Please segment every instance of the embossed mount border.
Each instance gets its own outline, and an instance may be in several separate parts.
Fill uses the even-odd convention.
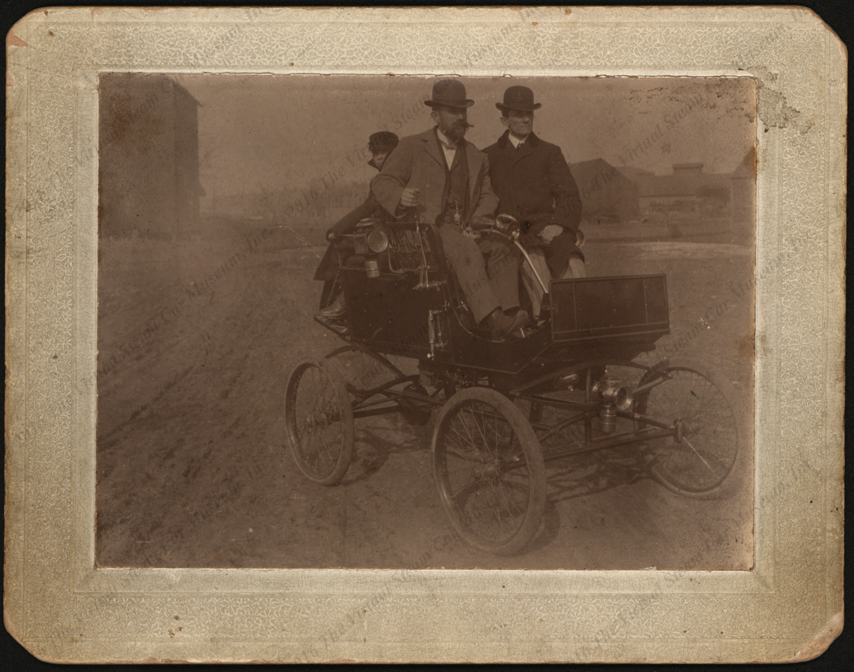
[[[6,627],[36,656],[55,661],[493,661],[777,661],[803,659],[821,652],[841,626],[842,440],[843,269],[846,60],[843,48],[821,21],[804,9],[684,9],[516,9],[234,10],[60,10],[35,13],[17,23],[7,42],[7,381],[7,508],[5,608]],[[751,75],[760,81],[757,178],[756,567],[752,572],[584,572],[313,570],[94,570],[94,459],[97,209],[97,132],[97,73],[109,71],[511,75]],[[370,615],[334,642],[331,634],[360,607],[373,604]],[[817,236],[809,249],[793,247],[804,229]],[[359,40],[368,31],[381,37],[382,52]],[[773,264],[785,272],[762,276]],[[178,616],[184,630],[170,633]]]

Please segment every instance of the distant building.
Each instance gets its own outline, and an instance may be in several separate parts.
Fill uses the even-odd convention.
[[[672,164],[672,175],[656,175],[649,173],[637,176],[640,209],[646,217],[657,211],[666,211],[720,213],[728,207],[731,197],[731,175],[702,172],[705,164],[699,163]]]
[[[188,92],[169,77],[161,75],[109,74],[100,77],[99,192],[99,231],[102,236],[128,236],[135,231],[142,237],[170,239],[187,235],[197,230],[199,220],[199,199],[203,191],[199,181],[198,123],[198,102]]]
[[[638,168],[627,166],[622,166],[617,168],[621,173],[634,183],[639,186],[643,180],[654,176],[653,172]]]
[[[617,169],[603,159],[600,158],[573,164],[569,167],[579,188],[583,207],[582,218],[591,221],[616,219],[622,221],[638,220],[640,218],[638,186]]]
[[[679,164],[673,164],[672,167],[674,176],[678,176],[681,179],[686,179],[699,178],[703,173],[703,163],[683,163]]]

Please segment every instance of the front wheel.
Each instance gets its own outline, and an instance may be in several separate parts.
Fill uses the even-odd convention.
[[[737,417],[721,383],[694,363],[673,364],[667,367],[650,369],[642,378],[638,386],[654,385],[637,396],[635,409],[639,413],[677,426],[676,435],[645,441],[640,446],[645,466],[654,478],[666,487],[680,494],[696,497],[708,496],[719,488],[732,470],[738,455]],[[637,429],[643,429],[650,426],[638,420]]]
[[[472,546],[499,555],[509,555],[520,551],[535,535],[544,511],[546,495],[546,479],[541,447],[529,422],[510,400],[492,389],[476,387],[463,390],[452,396],[439,413],[432,443],[433,473],[443,507],[457,533]]]
[[[352,406],[344,383],[339,374],[324,361],[316,362],[304,362],[296,367],[288,382],[285,400],[285,414],[287,433],[292,454],[297,465],[304,475],[311,480],[324,485],[333,485],[339,482],[347,470],[352,458],[355,438]]]

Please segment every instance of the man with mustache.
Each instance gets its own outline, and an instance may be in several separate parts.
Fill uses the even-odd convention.
[[[491,183],[499,200],[498,213],[511,215],[520,223],[523,232],[520,239],[543,282],[548,283],[549,277],[564,278],[585,277],[584,257],[577,244],[582,205],[578,188],[560,148],[542,140],[533,133],[534,111],[542,106],[535,102],[531,88],[516,85],[506,89],[502,103],[495,103],[501,113],[501,122],[507,129],[497,142],[483,150],[489,159]],[[532,300],[534,317],[539,314],[543,293],[526,260],[522,268],[522,281]]]
[[[458,80],[446,79],[434,83],[431,100],[424,101],[432,110],[431,116],[436,125],[423,133],[403,138],[387,159],[382,171],[372,180],[371,189],[379,204],[399,219],[413,219],[436,224],[445,254],[476,321],[493,340],[500,340],[517,335],[528,320],[528,314],[519,308],[518,291],[519,252],[503,237],[477,231],[491,225],[498,200],[490,187],[489,166],[486,156],[463,138],[468,128],[467,109],[475,102],[466,98],[465,86]]]

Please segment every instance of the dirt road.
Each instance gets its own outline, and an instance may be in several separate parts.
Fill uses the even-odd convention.
[[[328,489],[303,479],[286,449],[282,407],[289,370],[302,359],[321,357],[341,343],[312,320],[321,285],[310,280],[321,250],[299,244],[291,232],[219,222],[204,240],[165,242],[122,239],[101,241],[99,292],[99,405],[97,459],[97,561],[100,566],[211,567],[407,567],[420,558],[433,567],[550,569],[747,568],[752,565],[751,460],[746,460],[725,498],[700,501],[674,495],[639,472],[629,448],[579,457],[552,479],[543,527],[522,555],[502,559],[473,550],[455,538],[441,508],[428,470],[431,427],[411,427],[396,415],[357,420],[356,456],[342,484]],[[590,275],[667,272],[672,334],[659,342],[659,352],[700,359],[732,384],[736,405],[748,412],[752,405],[752,297],[732,290],[752,276],[752,257],[748,248],[726,245],[670,242],[609,243],[590,239],[586,248]],[[412,362],[396,361],[414,371]],[[751,451],[747,433],[743,448]]]

